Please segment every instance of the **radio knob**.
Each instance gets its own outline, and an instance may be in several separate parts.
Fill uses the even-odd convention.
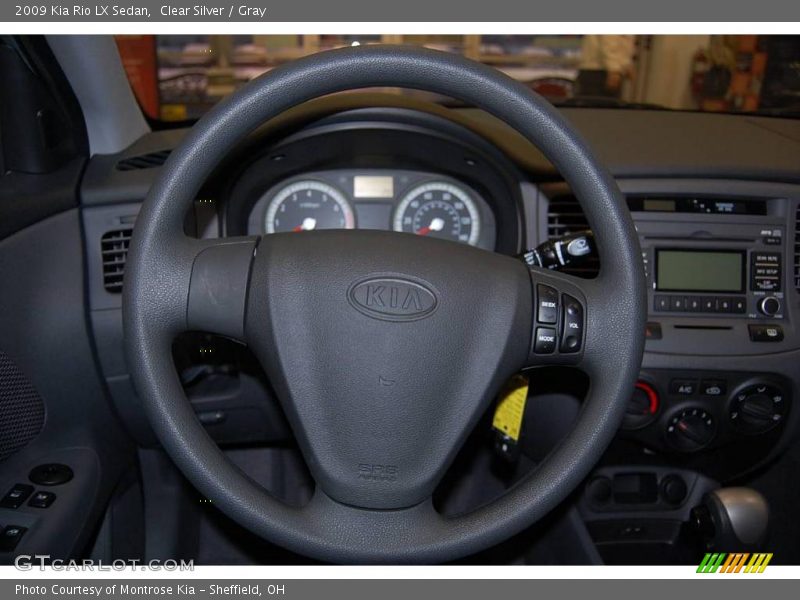
[[[779,299],[773,296],[769,296],[760,300],[758,304],[759,311],[763,314],[770,317],[774,316],[779,312],[781,308],[781,304]]]

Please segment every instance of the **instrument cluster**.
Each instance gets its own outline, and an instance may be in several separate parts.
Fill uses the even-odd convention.
[[[496,228],[494,215],[486,200],[474,189],[455,179],[437,174],[407,170],[355,169],[339,169],[306,173],[284,180],[264,191],[255,203],[248,221],[248,234],[299,233],[322,229],[377,229],[445,239],[491,250],[495,248]]]

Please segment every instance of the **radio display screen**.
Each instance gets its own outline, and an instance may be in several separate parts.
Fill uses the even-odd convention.
[[[695,292],[714,292],[741,293],[745,291],[745,253],[741,251],[719,251],[683,249],[677,250],[656,249],[656,289],[666,291]]]

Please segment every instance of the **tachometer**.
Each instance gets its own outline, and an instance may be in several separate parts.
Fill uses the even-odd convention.
[[[305,180],[294,182],[278,190],[269,202],[265,215],[264,230],[268,233],[309,231],[319,229],[352,229],[355,225],[353,209],[343,194],[333,186],[316,180]]]
[[[411,233],[477,245],[479,240],[481,223],[479,211],[475,202],[467,191],[454,184],[443,181],[434,181],[417,186],[406,193],[400,202],[394,214],[393,227],[395,231]]]

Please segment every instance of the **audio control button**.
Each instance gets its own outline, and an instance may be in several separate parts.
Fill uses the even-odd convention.
[[[551,354],[555,351],[556,345],[556,333],[555,329],[539,327],[536,330],[534,349],[535,353],[540,354]]]
[[[717,300],[717,312],[724,313],[729,313],[733,312],[733,300],[728,297],[719,297]]]
[[[748,328],[751,341],[756,342],[779,342],[784,339],[784,335],[782,327],[778,325],[749,324]]]
[[[701,306],[703,312],[712,313],[716,311],[716,297],[703,297],[702,300],[702,308]]]
[[[676,312],[685,312],[687,309],[687,305],[686,298],[682,296],[671,296],[670,301],[670,310]]]
[[[558,311],[558,293],[553,287],[540,284],[537,287],[538,306],[537,315],[537,319],[540,323],[553,324],[557,323]]]
[[[583,308],[578,300],[568,295],[564,294],[562,297],[563,315],[560,347],[560,351],[564,353],[572,353],[577,352],[581,349],[584,325],[583,314]]]
[[[669,296],[663,295],[656,295],[654,299],[654,310],[659,311],[663,311],[665,312],[670,310],[670,303]]]
[[[774,316],[780,312],[781,308],[781,304],[779,299],[773,296],[768,296],[759,300],[758,306],[759,312],[767,316]]]
[[[686,310],[690,312],[700,312],[702,309],[702,298],[697,296],[690,296],[686,298]]]

